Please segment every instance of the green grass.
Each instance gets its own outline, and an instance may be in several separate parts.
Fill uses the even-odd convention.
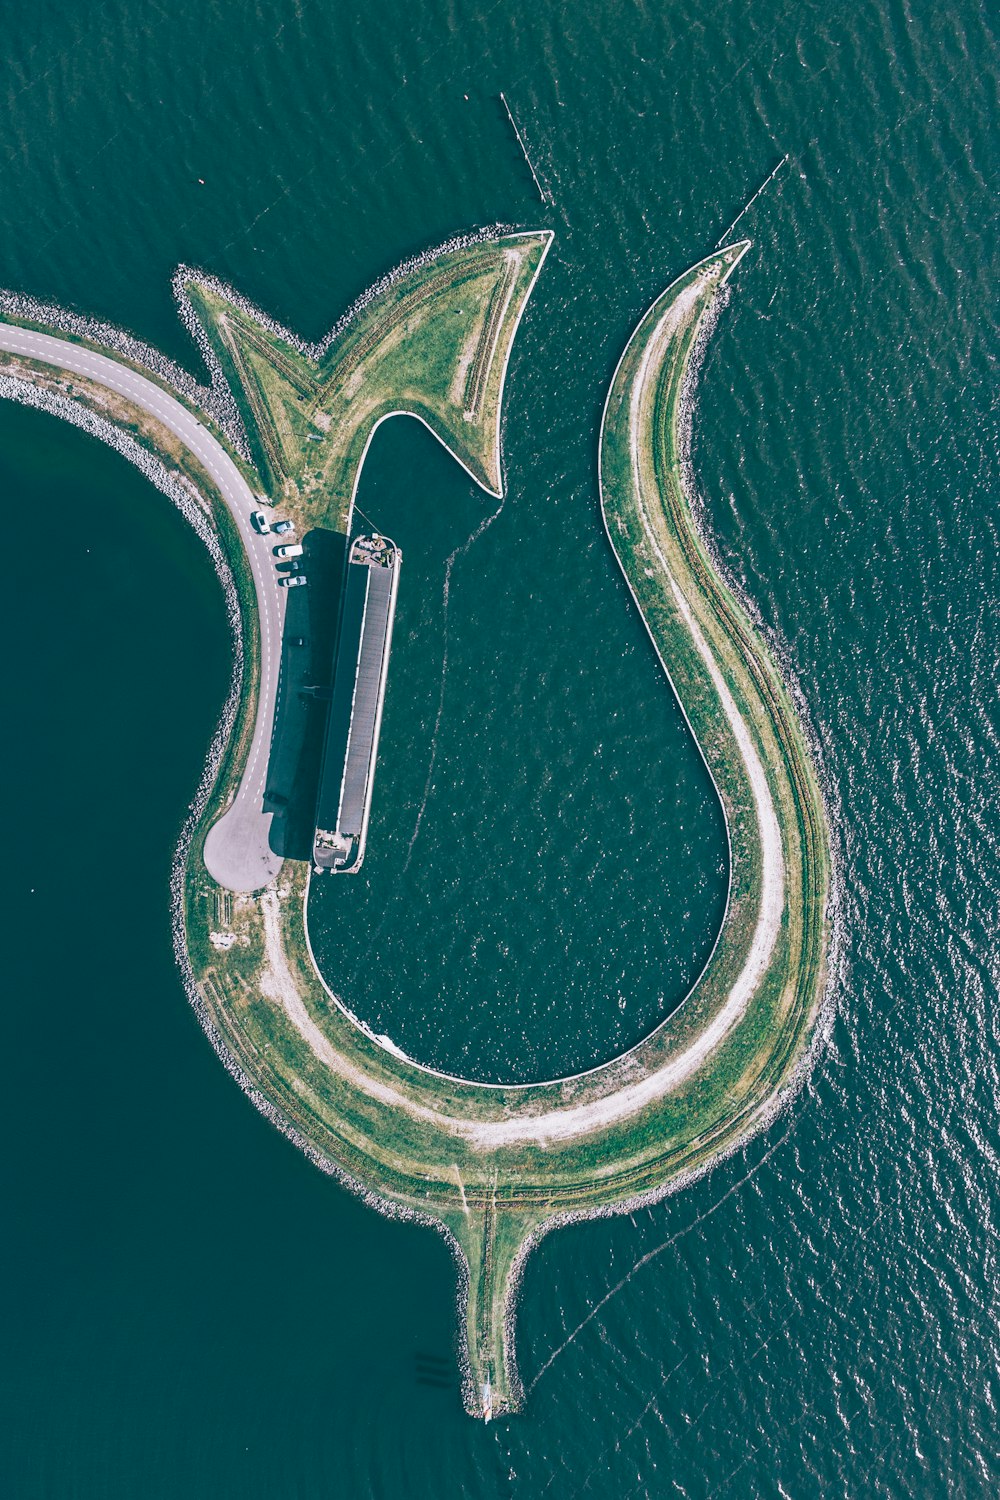
[[[300,522],[343,529],[365,447],[373,425],[390,412],[403,410],[423,418],[483,486],[497,493],[501,487],[496,438],[506,356],[517,320],[547,248],[548,235],[516,235],[444,253],[392,283],[359,312],[318,363],[267,328],[212,286],[192,280],[186,290],[238,401],[267,492],[283,501]]]

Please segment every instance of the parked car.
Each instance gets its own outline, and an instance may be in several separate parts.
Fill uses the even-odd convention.
[[[250,516],[251,524],[256,532],[260,535],[265,535],[269,533],[271,529],[270,525],[264,512],[258,509],[253,511]]]
[[[302,544],[296,543],[292,543],[279,546],[275,549],[275,556],[280,559],[288,559],[302,556],[304,550]]]
[[[282,519],[274,524],[273,529],[275,534],[283,535],[294,530],[294,523],[289,519]]]
[[[278,582],[280,587],[289,588],[305,585],[308,581],[304,574],[290,574],[279,577]]]

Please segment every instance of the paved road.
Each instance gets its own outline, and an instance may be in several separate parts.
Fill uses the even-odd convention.
[[[269,831],[273,815],[262,808],[278,688],[286,593],[277,587],[272,550],[274,536],[258,537],[248,521],[257,501],[225,449],[190,412],[155,383],[109,357],[55,337],[0,323],[0,350],[22,354],[89,379],[121,395],[159,420],[194,454],[218,486],[232,514],[246,550],[254,580],[261,631],[261,689],[249,758],[234,802],[207,835],[204,860],[210,873],[221,885],[236,891],[251,891],[265,886],[281,867],[282,859],[269,848]]]

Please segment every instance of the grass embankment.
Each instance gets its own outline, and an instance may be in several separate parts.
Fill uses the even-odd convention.
[[[629,1055],[582,1077],[521,1089],[484,1087],[427,1073],[386,1052],[351,1023],[326,992],[312,963],[304,920],[307,869],[288,861],[274,887],[255,898],[220,892],[200,862],[201,837],[230,795],[243,767],[256,694],[257,626],[252,582],[227,512],[199,467],[162,428],[102,389],[22,361],[23,377],[73,396],[130,431],[188,478],[212,503],[216,531],[233,564],[248,653],[240,710],[203,823],[190,846],[185,879],[186,942],[194,977],[229,1052],[281,1122],[317,1153],[389,1205],[435,1217],[455,1235],[469,1267],[467,1326],[472,1406],[489,1378],[496,1409],[517,1403],[518,1387],[506,1328],[512,1268],[525,1241],[558,1214],[600,1211],[665,1187],[734,1144],[760,1119],[803,1055],[824,983],[829,869],[823,808],[798,721],[780,674],[745,612],[718,576],[700,537],[684,489],[679,435],[685,375],[704,317],[742,252],[738,246],[709,258],[674,284],[641,323],[613,380],[602,431],[601,486],[609,536],[718,786],[732,840],[731,898],[714,955],[684,1006]],[[390,410],[420,414],[487,488],[499,488],[498,432],[503,373],[517,321],[548,240],[525,235],[516,267],[507,240],[468,247],[415,268],[374,298],[322,356],[313,360],[210,287],[202,309],[224,369],[247,386],[236,391],[274,494],[283,494],[300,525],[343,525],[371,429]],[[764,954],[745,1003],[732,1013],[733,996],[753,951]],[[779,892],[769,942],[760,946],[768,887]],[[776,831],[769,856],[762,835],[761,794]],[[710,1050],[697,1051],[720,1018],[732,1021]]]
[[[662,1188],[732,1145],[761,1117],[803,1053],[823,986],[829,870],[823,808],[797,718],[776,666],[742,608],[720,580],[698,533],[683,486],[679,433],[684,377],[701,323],[740,254],[730,249],[686,273],[643,320],[614,379],[602,435],[601,483],[609,534],[719,788],[732,838],[732,886],[726,920],[712,958],[685,1005],[632,1053],[584,1077],[518,1090],[473,1085],[429,1074],[388,1053],[355,1027],[329,997],[312,966],[304,924],[305,870],[287,865],[275,890],[238,913],[239,942],[197,972],[216,1022],[253,1080],[299,1135],[356,1181],[398,1207],[431,1214],[453,1231],[470,1265],[468,1340],[474,1382],[492,1381],[496,1405],[513,1404],[518,1389],[504,1330],[510,1270],[522,1241],[555,1213],[596,1211]],[[453,341],[450,372],[441,352],[439,320],[421,321],[406,285],[395,292],[387,322],[387,363],[380,364],[370,333],[352,327],[347,358],[329,354],[335,371],[322,398],[339,458],[322,471],[342,499],[350,496],[364,446],[358,434],[400,403],[388,380],[422,328],[432,342],[423,367],[440,400],[451,392],[454,407],[435,416],[438,429],[486,485],[497,479],[488,462],[499,408],[481,395],[475,351],[466,339]],[[713,1050],[668,1085],[659,1082],[724,1010],[759,935],[764,867],[758,814],[747,766],[708,666],[691,633],[693,619],[753,743],[780,833],[781,901],[771,944],[746,1004]],[[293,466],[295,424],[307,418],[287,397],[291,374],[257,375],[260,400],[278,379],[285,411],[272,458],[305,507],[317,504],[307,476]],[[368,358],[387,384],[368,398],[351,374]],[[488,340],[497,290],[481,286],[477,326]],[[362,429],[334,433],[355,400],[365,403]],[[482,432],[464,416],[470,390],[480,403]],[[559,1121],[581,1110],[579,1128],[562,1137]],[[647,1082],[652,1090],[638,1106],[626,1091]],[[206,876],[192,865],[189,880],[204,883]]]
[[[191,279],[184,288],[237,399],[267,492],[287,505],[301,525],[344,530],[362,459],[373,428],[391,412],[407,412],[423,420],[487,490],[500,493],[499,416],[507,357],[518,320],[552,236],[535,233],[476,243],[441,255],[395,279],[361,308],[328,346],[308,347],[269,325],[218,284]]]

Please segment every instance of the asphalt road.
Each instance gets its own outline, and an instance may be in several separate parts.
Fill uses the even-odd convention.
[[[286,592],[278,587],[272,552],[275,536],[259,537],[250,526],[250,513],[259,503],[230,457],[201,422],[157,384],[109,357],[56,337],[0,323],[0,350],[16,353],[82,376],[123,396],[161,422],[193,453],[217,485],[228,506],[243,541],[254,579],[261,634],[261,688],[250,753],[235,800],[209,832],[205,846],[205,862],[210,874],[221,885],[235,891],[251,891],[264,887],[280,869],[283,860],[270,849],[269,834],[273,813],[263,811],[264,794],[279,681]]]

